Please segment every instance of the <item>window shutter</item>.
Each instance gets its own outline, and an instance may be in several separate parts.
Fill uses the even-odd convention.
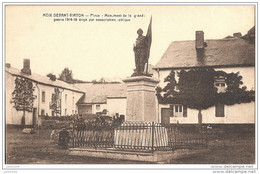
[[[216,104],[215,109],[215,116],[218,117],[224,117],[225,116],[224,113],[224,104]]]
[[[182,112],[182,105],[179,105],[179,112]]]
[[[170,117],[173,117],[173,105],[170,105]]]
[[[45,115],[45,110],[43,108],[41,111],[41,115]]]
[[[178,112],[178,105],[175,105],[175,112]]]
[[[45,102],[45,91],[42,91],[42,102]]]
[[[187,117],[187,105],[183,105],[183,117]]]

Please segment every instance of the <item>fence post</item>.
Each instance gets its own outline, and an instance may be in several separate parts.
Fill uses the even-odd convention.
[[[152,154],[154,151],[154,122],[152,122]]]
[[[74,134],[74,125],[73,123],[72,136],[72,147],[74,148],[75,147],[74,142],[74,137],[75,139]]]
[[[208,148],[208,137],[207,124],[205,128],[206,138],[206,148]]]
[[[112,137],[113,142],[112,147],[113,148],[115,148],[116,141],[115,137],[116,139],[115,134],[115,127],[112,123],[111,125],[111,129],[110,129]],[[111,130],[112,130],[112,131],[111,132]]]

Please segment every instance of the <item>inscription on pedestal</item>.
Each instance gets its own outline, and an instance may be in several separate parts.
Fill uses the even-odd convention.
[[[156,112],[156,101],[155,88],[158,82],[158,81],[153,78],[144,76],[140,76],[136,77],[131,77],[123,81],[127,84],[127,102],[126,117],[126,121],[136,121],[153,122],[157,122],[158,120],[158,115]]]

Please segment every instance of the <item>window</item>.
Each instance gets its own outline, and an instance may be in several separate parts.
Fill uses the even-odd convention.
[[[43,108],[41,111],[41,115],[45,115],[45,110]]]
[[[67,115],[67,109],[65,109],[65,115]]]
[[[226,92],[226,88],[225,77],[221,76],[217,76],[219,77],[215,77],[215,80],[214,85],[217,89],[217,91],[218,93],[222,93]]]
[[[101,107],[99,106],[101,105],[96,105],[96,110],[99,111]]]
[[[72,110],[72,114],[74,114],[74,110]]]
[[[45,102],[45,91],[42,91],[42,102]]]
[[[224,111],[224,104],[216,104],[215,109],[215,116],[218,117],[224,117],[225,116]]]
[[[225,87],[225,83],[216,83],[215,86],[218,87]]]
[[[52,111],[52,116],[54,116],[54,111]]]
[[[67,94],[65,94],[65,104],[67,104]]]
[[[72,108],[74,108],[74,97],[72,97]]]
[[[176,105],[170,105],[171,115],[171,116],[176,117],[187,117],[187,106],[178,104],[174,104]]]

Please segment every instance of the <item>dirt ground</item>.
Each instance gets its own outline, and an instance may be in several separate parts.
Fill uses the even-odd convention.
[[[7,129],[6,134],[6,164],[147,164],[147,162],[138,162],[134,161],[118,160],[95,158],[88,157],[68,156],[68,150],[62,150],[58,145],[53,143],[50,139],[51,130],[39,130],[39,132],[35,134],[23,134],[20,129],[13,129]],[[171,160],[172,164],[255,164],[255,140],[253,134],[246,134],[241,135],[237,134],[235,135],[229,135],[225,137],[211,138],[209,136],[209,142],[208,151],[199,155],[189,156],[181,159],[175,160]]]
[[[184,158],[176,160],[172,160],[171,163],[184,164],[254,164],[255,162],[255,140],[254,133],[240,134],[236,134],[232,133],[216,138],[214,135],[214,138],[210,138],[211,135],[209,135],[209,140],[208,149],[210,150],[197,156],[189,156],[188,158]]]

